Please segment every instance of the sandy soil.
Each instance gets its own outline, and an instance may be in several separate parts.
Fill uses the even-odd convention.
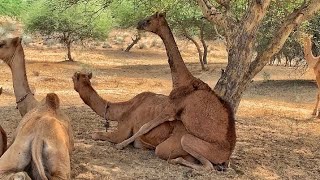
[[[61,99],[64,111],[71,117],[75,136],[75,150],[72,156],[72,179],[79,179],[320,179],[320,142],[320,121],[310,115],[315,102],[316,94],[316,85],[310,72],[301,75],[300,71],[281,66],[267,66],[254,80],[249,88],[245,93],[236,117],[237,134],[238,139],[235,151],[232,157],[232,167],[226,172],[199,172],[185,167],[169,164],[165,161],[157,158],[152,151],[140,150],[129,147],[123,150],[117,150],[112,143],[91,140],[91,132],[98,130],[104,130],[101,118],[85,105],[73,89],[71,77],[75,71],[84,70],[93,72],[93,85],[103,97],[111,101],[120,101],[127,100],[143,91],[152,91],[158,93],[169,94],[171,87],[171,77],[166,58],[166,54],[163,48],[135,49],[128,54],[114,48],[110,49],[94,48],[79,48],[73,53],[77,62],[64,62],[65,54],[63,49],[31,46],[25,48],[27,63],[27,73],[29,82],[38,100],[42,99],[47,92],[56,92]],[[180,43],[184,58],[190,71],[213,87],[226,63],[226,54],[221,46],[213,46],[209,58],[209,71],[201,71],[195,52],[189,48],[190,44]],[[0,62],[0,84],[4,89],[4,93],[0,99],[0,122],[11,138],[13,132],[21,118],[15,107],[15,98],[13,94],[11,75],[9,68],[4,64]]]

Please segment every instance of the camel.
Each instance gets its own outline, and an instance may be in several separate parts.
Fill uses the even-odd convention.
[[[25,60],[23,48],[21,44],[21,38],[15,37],[17,38],[11,38],[3,40],[0,40],[0,58],[10,67],[12,74],[13,83],[14,91],[16,99],[17,107],[22,117],[29,111],[38,105],[38,102],[33,95],[30,89],[26,75]]]
[[[70,179],[70,159],[69,155],[73,149],[73,136],[69,118],[59,109],[59,99],[56,94],[48,94],[46,98],[40,103],[36,100],[29,87],[26,73],[24,51],[21,42],[21,38],[17,37],[3,40],[0,41],[0,58],[11,68],[14,91],[16,98],[17,107],[22,117],[23,117],[18,126],[12,144],[3,155],[0,159],[0,176],[7,176],[10,171],[27,171],[29,175],[36,179],[46,179],[50,178]],[[43,155],[50,158],[42,160]],[[30,150],[31,146],[33,150]],[[43,163],[38,163],[40,161]]]
[[[318,88],[317,99],[312,115],[316,116],[316,114],[319,119],[320,117],[320,115],[318,107],[319,106],[320,94],[320,56],[316,57],[313,55],[312,50],[312,36],[310,35],[303,35],[302,38],[303,48],[305,59],[307,63],[309,68],[312,68],[314,73],[316,77],[317,86]]]
[[[2,156],[0,159],[0,176],[10,172],[23,171],[31,164],[32,170],[32,179],[37,179],[41,180],[50,179],[70,179],[70,154],[73,148],[72,136],[70,133],[70,128],[69,119],[60,109],[59,97],[53,93],[49,93],[41,102],[38,106],[33,109],[25,115],[17,127],[15,139],[12,144]]]
[[[118,129],[112,132],[97,132],[92,135],[94,140],[102,140],[114,143],[120,143],[138,131],[140,127],[157,116],[169,104],[169,100],[168,96],[147,92],[140,93],[128,101],[115,103],[104,100],[94,89],[91,85],[90,79],[92,78],[92,73],[75,72],[73,78],[74,88],[79,94],[82,100],[94,111],[99,115],[107,120],[118,121]],[[134,147],[142,149],[155,149],[155,154],[160,158],[166,160],[178,157],[181,157],[192,160],[192,157],[182,149],[180,142],[182,136],[187,133],[182,123],[178,121],[173,122],[167,122],[160,125],[134,141]]]
[[[116,146],[119,150],[123,148],[140,136],[148,132],[152,129],[165,122],[178,120],[181,121],[187,130],[188,134],[183,135],[180,142],[184,150],[200,162],[200,165],[189,161],[180,157],[171,160],[172,163],[176,163],[200,170],[211,170],[216,165],[223,167],[228,166],[230,157],[234,149],[236,141],[235,122],[233,111],[229,104],[216,95],[212,89],[201,80],[196,78],[190,73],[185,65],[175,41],[172,33],[163,13],[157,13],[137,23],[138,29],[152,32],[160,36],[163,41],[167,51],[168,61],[172,75],[173,89],[170,94],[170,102],[159,116],[145,124],[140,128],[138,132],[126,140]]]

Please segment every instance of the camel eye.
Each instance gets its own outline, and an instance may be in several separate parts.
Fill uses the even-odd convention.
[[[0,48],[3,48],[5,44],[4,43],[0,43]]]

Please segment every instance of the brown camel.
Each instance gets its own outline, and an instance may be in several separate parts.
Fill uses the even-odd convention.
[[[118,129],[112,132],[97,132],[93,134],[93,139],[98,140],[105,140],[114,143],[119,143],[123,141],[139,130],[141,126],[158,116],[169,103],[169,99],[168,96],[147,92],[140,93],[128,101],[115,103],[107,101],[98,95],[91,85],[90,79],[92,78],[92,73],[86,73],[76,72],[73,77],[74,88],[79,94],[82,100],[95,112],[102,117],[108,120],[118,121]],[[183,125],[179,120],[174,122],[167,122],[160,125],[144,135],[143,135],[134,141],[134,146],[137,148],[155,149],[156,156],[166,160],[174,158],[181,157],[192,160],[192,157],[182,149],[180,142],[182,136],[187,133]]]
[[[36,179],[70,179],[70,159],[69,154],[73,148],[73,136],[69,118],[59,109],[59,98],[54,94],[49,94],[40,104],[34,97],[30,90],[26,74],[24,52],[21,43],[21,38],[17,37],[0,41],[0,57],[10,68],[12,73],[14,90],[17,101],[17,106],[23,118],[18,125],[14,139],[12,144],[0,159],[0,176],[7,176],[10,171],[27,171],[29,175]],[[48,157],[43,160],[42,157]]]
[[[305,59],[307,63],[309,68],[312,68],[315,75],[318,89],[316,105],[315,106],[312,115],[317,115],[317,113],[319,118],[320,116],[319,111],[318,109],[320,97],[320,56],[316,57],[313,55],[312,50],[312,36],[310,35],[303,35],[302,39],[304,53]]]
[[[236,141],[235,123],[234,114],[228,103],[224,101],[215,94],[208,85],[193,76],[188,70],[184,63],[177,46],[172,33],[168,25],[164,14],[160,13],[155,14],[139,22],[138,29],[152,32],[160,36],[164,43],[167,51],[168,59],[172,75],[173,85],[173,89],[170,95],[170,103],[159,116],[142,126],[138,132],[128,139],[116,146],[121,149],[131,143],[136,138],[148,132],[155,127],[167,121],[180,120],[188,131],[181,139],[181,144],[183,149],[199,161],[201,165],[190,162],[180,157],[172,160],[173,163],[177,163],[197,169],[202,170],[210,170],[214,168],[213,164],[226,166],[229,162],[230,157],[234,149]]]

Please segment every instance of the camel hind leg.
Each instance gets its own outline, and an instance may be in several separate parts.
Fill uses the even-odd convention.
[[[225,150],[227,149],[218,144],[210,143],[209,143],[198,138],[190,134],[187,134],[182,137],[181,142],[182,148],[188,153],[198,160],[201,164],[191,163],[191,162],[181,158],[177,158],[170,161],[173,163],[181,164],[194,169],[201,170],[210,170],[214,169],[214,167],[212,163],[216,164],[220,168],[222,168],[218,165],[226,163],[229,160],[230,152]]]
[[[118,149],[122,149],[134,141],[139,137],[147,133],[153,129],[154,128],[167,121],[171,121],[176,120],[169,115],[167,114],[162,114],[160,115],[154,119],[143,125],[139,130],[139,131],[134,134],[134,135],[120,143],[116,145],[117,150]]]
[[[0,161],[0,174],[10,171],[14,170],[15,171],[21,171],[28,165],[31,160],[30,149],[30,142],[31,141],[27,140],[24,142],[17,140],[7,149],[7,151],[1,156]]]

